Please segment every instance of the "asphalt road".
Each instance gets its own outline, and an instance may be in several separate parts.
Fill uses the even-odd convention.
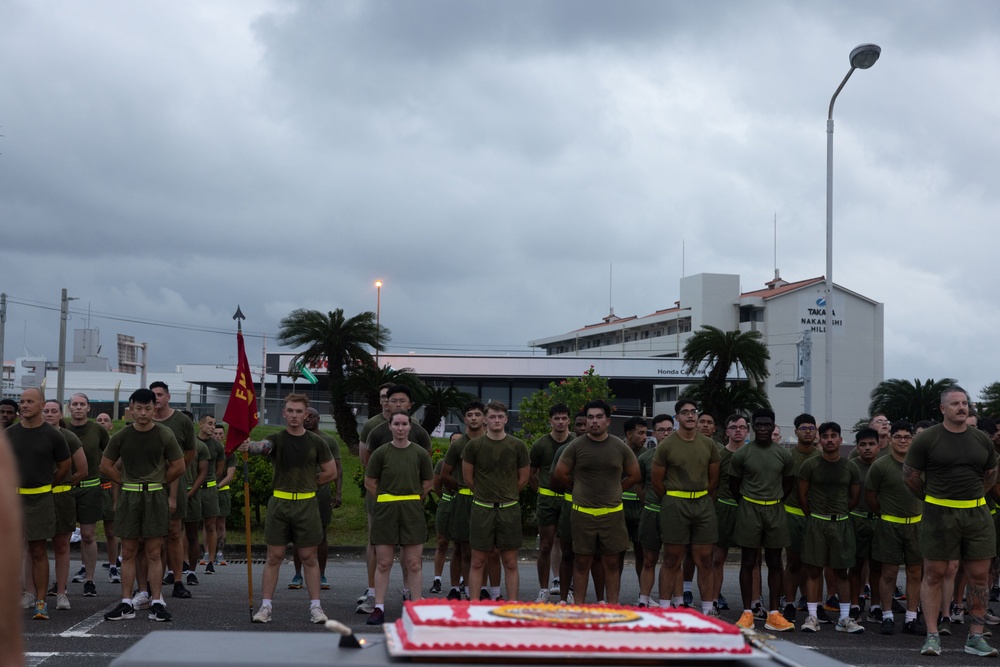
[[[250,624],[251,612],[247,594],[247,571],[245,562],[232,562],[226,567],[218,567],[216,576],[199,575],[201,586],[190,588],[194,596],[188,600],[167,599],[168,609],[173,615],[172,623],[153,623],[141,612],[131,621],[107,622],[102,616],[120,600],[120,587],[107,582],[105,569],[98,569],[98,597],[82,598],[82,584],[69,584],[71,611],[54,611],[54,598],[50,598],[50,621],[31,621],[30,612],[25,611],[26,663],[32,665],[85,667],[107,664],[151,631],[218,630],[265,632],[327,632],[320,626],[309,624],[307,591],[286,589],[293,572],[291,560],[283,564],[274,601],[274,621],[267,625]],[[923,638],[909,635],[880,635],[876,624],[867,624],[864,635],[848,635],[835,632],[832,625],[823,625],[820,634],[782,633],[780,638],[810,647],[842,662],[855,665],[958,665],[990,663],[988,659],[965,655],[962,651],[965,636],[959,627],[951,637],[942,637],[944,651],[941,657],[926,658],[918,654]],[[326,572],[333,589],[322,592],[321,599],[327,615],[348,625],[359,633],[382,632],[365,624],[367,616],[355,613],[356,599],[367,585],[364,562],[354,555],[332,556]],[[534,600],[538,588],[534,561],[521,559],[521,600]],[[399,569],[394,567],[386,611],[387,620],[398,619],[401,609],[401,578]],[[722,592],[734,604],[738,599],[738,565],[729,564]],[[639,586],[629,563],[623,577],[622,602],[637,600]],[[253,563],[254,608],[259,604],[262,563]],[[424,560],[425,592],[432,580],[433,565],[430,560]],[[735,603],[732,611],[723,612],[723,619],[734,623],[740,613]],[[1000,631],[991,642],[1000,647]],[[77,560],[72,561],[71,572],[79,565]],[[212,655],[205,655],[205,663],[212,662]],[[804,619],[804,613],[799,613],[798,624]],[[763,623],[758,620],[758,629],[763,631]]]

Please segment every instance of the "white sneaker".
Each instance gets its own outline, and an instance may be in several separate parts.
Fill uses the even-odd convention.
[[[545,589],[540,589],[537,597],[535,603],[548,603],[550,599],[550,594],[549,590]]]
[[[361,605],[365,603],[365,602],[368,597],[368,593],[366,588],[365,591],[357,598],[356,603],[357,605]],[[372,612],[368,612],[366,613],[370,613]]]
[[[370,596],[366,596],[363,602],[357,606],[356,613],[361,614],[370,614],[374,611],[375,607],[375,599],[374,594]]]
[[[836,632],[844,632],[854,634],[859,634],[864,632],[864,627],[859,624],[852,618],[848,616],[839,620],[835,627]]]
[[[149,594],[145,591],[140,591],[133,597],[132,602],[133,609],[148,609],[152,603]]]
[[[315,624],[324,623],[329,619],[320,606],[312,606],[310,609],[310,621]],[[268,614],[268,620],[270,620],[270,614]],[[256,621],[256,616],[254,618]]]
[[[34,594],[27,591],[24,591],[22,594],[21,603],[22,609],[30,609],[34,607],[35,603],[35,598]]]
[[[272,607],[262,605],[260,609],[252,618],[252,623],[269,623],[272,619]],[[324,616],[324,621],[326,620]]]
[[[815,633],[820,631],[820,625],[818,620],[816,616],[808,616],[803,623],[800,629],[802,632],[806,632]]]
[[[55,608],[58,610],[70,610],[71,606],[67,594],[57,594],[56,600],[56,604]]]
[[[557,577],[552,580],[552,584],[549,589],[549,593],[553,595],[558,595],[560,592],[560,579]]]
[[[567,604],[571,605],[575,604],[573,592],[571,589],[570,591],[568,591],[566,600]]]
[[[720,613],[717,607],[713,606],[713,607],[709,609],[706,615],[706,616],[711,617],[719,618],[720,617]]]

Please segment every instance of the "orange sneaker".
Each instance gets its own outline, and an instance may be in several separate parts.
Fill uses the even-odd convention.
[[[744,611],[741,616],[739,620],[736,622],[736,626],[743,629],[754,629],[754,616],[752,611]]]
[[[776,610],[770,612],[767,617],[765,624],[765,629],[777,632],[794,631],[795,627],[794,624],[785,619],[781,612]]]

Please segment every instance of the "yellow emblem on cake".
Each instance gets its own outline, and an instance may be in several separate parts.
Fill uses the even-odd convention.
[[[593,607],[586,606],[543,604],[512,604],[503,605],[491,610],[491,614],[502,617],[541,623],[564,624],[609,624],[638,621],[642,616],[630,610],[597,606]]]

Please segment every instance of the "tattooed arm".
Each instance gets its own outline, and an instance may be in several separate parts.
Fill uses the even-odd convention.
[[[925,496],[924,485],[924,480],[922,471],[914,468],[904,463],[902,469],[903,481],[913,494],[922,500]],[[994,469],[994,476],[997,470]]]

